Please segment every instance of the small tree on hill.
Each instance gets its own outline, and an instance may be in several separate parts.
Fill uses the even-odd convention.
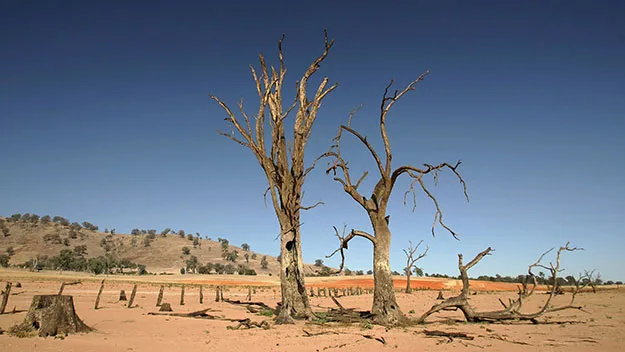
[[[245,243],[244,242],[241,246],[242,250],[246,251],[246,252],[250,250],[250,248],[249,244]]]
[[[261,263],[260,261],[261,267],[262,269],[266,269],[268,268],[268,264],[269,264],[266,256],[263,256],[261,259]]]
[[[314,266],[321,267],[323,266],[323,260],[321,259],[316,259],[315,262]]]
[[[186,247],[182,247],[182,254],[184,255],[188,255],[190,254],[190,250],[189,248],[185,246]]]

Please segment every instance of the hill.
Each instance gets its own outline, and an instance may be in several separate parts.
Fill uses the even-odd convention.
[[[230,264],[236,268],[241,265],[254,271],[259,275],[268,275],[279,276],[280,266],[277,258],[232,245],[221,239],[217,241],[190,234],[160,234],[153,231],[132,231],[136,234],[113,234],[96,230],[97,227],[87,223],[80,225],[76,223],[70,224],[64,219],[58,221],[29,219],[25,220],[0,219],[1,232],[0,237],[0,254],[11,252],[9,264],[18,265],[42,256],[55,257],[64,249],[75,251],[77,247],[84,249],[84,259],[108,255],[119,260],[125,259],[133,263],[145,265],[148,272],[157,272],[180,273],[180,269],[187,266],[187,261],[193,257],[197,258],[198,266],[209,263],[225,265]],[[316,275],[322,268],[309,264],[305,264],[305,275]],[[230,256],[230,261],[222,255],[226,249]],[[266,258],[266,269],[261,264],[262,258]]]

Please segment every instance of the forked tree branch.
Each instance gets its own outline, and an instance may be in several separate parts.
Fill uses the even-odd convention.
[[[336,236],[339,240],[339,247],[330,254],[325,257],[328,258],[332,258],[336,253],[340,253],[341,257],[341,263],[339,269],[335,274],[339,273],[343,270],[344,266],[345,256],[344,250],[348,249],[348,245],[349,241],[356,237],[362,237],[370,240],[374,245],[376,241],[375,237],[365,231],[355,230],[352,229],[349,235],[345,236],[346,226],[344,226],[342,236],[334,225],[333,228]]]

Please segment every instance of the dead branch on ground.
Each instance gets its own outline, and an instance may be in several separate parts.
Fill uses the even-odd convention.
[[[575,298],[581,286],[577,286],[572,295],[570,303],[566,305],[555,307],[551,305],[551,300],[555,296],[558,286],[557,274],[562,271],[560,267],[560,258],[562,253],[575,251],[584,249],[570,246],[568,241],[565,246],[558,248],[555,263],[550,262],[548,266],[542,263],[543,258],[553,250],[553,248],[543,253],[536,262],[528,267],[528,278],[533,281],[530,289],[526,280],[519,288],[518,297],[506,303],[500,300],[504,310],[479,312],[469,303],[469,285],[468,270],[479,262],[484,257],[494,252],[490,247],[477,254],[475,258],[465,265],[462,254],[458,254],[459,262],[458,266],[463,284],[462,292],[457,296],[452,297],[434,306],[416,321],[422,324],[428,316],[443,310],[460,309],[468,322],[492,322],[515,321],[530,321],[534,323],[539,323],[538,318],[543,315],[567,309],[576,309],[583,310],[581,306],[574,305]],[[531,270],[538,267],[549,270],[551,274],[550,280],[554,283],[545,302],[538,311],[531,313],[524,313],[520,311],[523,306],[524,301],[532,295],[538,285],[536,277]]]

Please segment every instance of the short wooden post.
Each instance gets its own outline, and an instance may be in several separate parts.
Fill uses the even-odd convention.
[[[101,283],[96,300],[94,305],[94,309],[98,310],[98,304],[99,306],[100,299],[104,286],[104,281],[106,280],[102,280]],[[61,289],[62,291],[62,288]]]
[[[186,286],[182,285],[181,290],[180,301],[180,305],[184,305],[184,301],[185,287]]]
[[[0,306],[0,314],[4,314],[8,301],[12,285],[12,282],[7,282],[5,289],[2,296],[2,300]]]
[[[159,292],[157,299],[156,306],[158,307],[162,305],[162,302],[164,290],[164,286],[161,286]]]
[[[204,286],[200,285],[199,290],[199,303],[202,304],[203,304],[203,287]]]
[[[127,307],[130,308],[131,308],[135,298],[137,288],[137,284],[134,284],[131,294],[131,296]]]

